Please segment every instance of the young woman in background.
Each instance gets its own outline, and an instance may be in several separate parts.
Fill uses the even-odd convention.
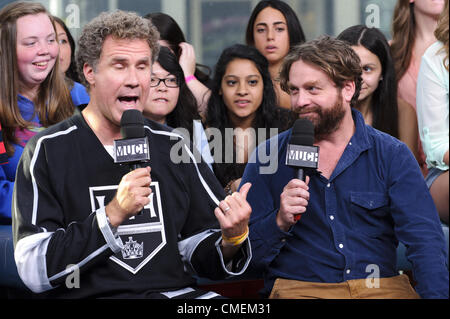
[[[0,59],[0,120],[2,128],[3,140],[8,156],[8,163],[0,166],[0,223],[7,223],[11,221],[11,203],[17,165],[26,142],[39,131],[72,115],[74,108],[69,92],[59,69],[57,36],[52,18],[41,4],[24,2],[14,2],[5,6],[0,12],[0,46],[1,50]]]
[[[337,38],[350,44],[361,60],[362,74],[363,81],[356,108],[361,112],[365,120],[366,124],[370,125],[379,130],[389,134],[403,141],[408,146],[418,161],[419,155],[417,141],[418,137],[417,118],[416,113],[413,107],[403,100],[397,97],[395,70],[388,43],[381,31],[375,28],[371,28],[361,25],[356,25],[344,30]]]
[[[270,73],[278,99],[278,105],[284,108],[290,109],[290,96],[280,88],[279,79],[279,73],[283,60],[289,51],[290,47],[305,42],[305,37],[301,25],[295,13],[289,5],[281,1],[267,0],[269,1],[260,1],[254,9],[249,19],[246,31],[246,41],[247,45],[255,47],[268,60]]]
[[[275,135],[289,128],[294,121],[290,111],[276,106],[276,96],[268,68],[268,63],[264,56],[255,48],[238,44],[225,49],[222,53],[216,65],[210,99],[209,99],[205,123],[207,128],[216,128],[221,132],[222,142],[221,152],[217,155],[218,149],[211,148],[214,160],[213,169],[217,177],[227,192],[234,192],[238,187],[248,159],[257,144],[271,137],[271,128],[276,128]],[[233,152],[232,157],[227,153],[226,145],[233,144]],[[227,129],[234,132],[233,137],[227,136]],[[226,139],[233,138],[232,142]]]
[[[416,92],[417,80],[421,58],[428,47],[436,41],[434,33],[440,13],[442,12],[444,5],[444,0],[397,0],[393,15],[392,30],[391,50],[395,65],[396,76],[398,83],[398,97],[404,100],[416,109]],[[419,138],[418,137],[419,161],[424,177],[427,173],[426,158]]]

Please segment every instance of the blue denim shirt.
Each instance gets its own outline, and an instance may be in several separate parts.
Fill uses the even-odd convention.
[[[334,283],[377,276],[375,271],[379,270],[380,277],[390,277],[398,275],[396,268],[396,248],[400,240],[407,248],[407,258],[413,263],[413,274],[417,283],[416,290],[422,298],[448,298],[449,281],[444,237],[437,212],[417,163],[407,146],[398,140],[365,124],[361,114],[353,109],[352,114],[357,128],[329,180],[320,174],[312,175],[309,184],[310,199],[307,209],[300,220],[287,233],[279,229],[275,218],[280,206],[280,196],[284,187],[295,175],[295,169],[285,166],[286,146],[291,136],[291,129],[260,145],[248,162],[241,184],[251,181],[252,185],[247,198],[253,210],[250,223],[250,237],[252,244],[254,266],[264,269],[265,293],[269,293],[277,277],[304,281]],[[278,168],[275,174],[264,174],[260,169],[267,165],[262,163],[262,154],[270,154],[271,161],[278,159]]]

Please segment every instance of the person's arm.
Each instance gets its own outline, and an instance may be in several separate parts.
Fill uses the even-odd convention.
[[[419,156],[418,141],[419,137],[418,130],[417,116],[416,112],[412,106],[408,103],[402,99],[398,99],[398,117],[399,139],[406,144],[411,151],[418,162],[420,160]]]
[[[189,197],[189,213],[183,227],[178,244],[179,250],[186,267],[190,272],[202,277],[214,279],[221,279],[230,276],[243,274],[251,260],[251,248],[248,238],[242,237],[242,242],[235,243],[238,245],[227,245],[224,241],[222,235],[229,238],[243,235],[246,231],[251,210],[242,198],[228,198],[221,200],[225,195],[221,186],[207,165],[203,162],[197,163],[186,163],[181,170],[184,174],[183,180],[185,191]],[[229,205],[231,209],[224,213],[225,205]],[[244,190],[240,196],[245,196]]]
[[[242,178],[241,185],[250,182],[252,187],[247,196],[247,200],[252,208],[252,213],[250,221],[250,239],[252,246],[252,264],[261,271],[274,260],[284,246],[287,238],[291,236],[290,232],[282,230],[277,222],[278,213],[280,209],[280,195],[285,185],[277,185],[281,182],[276,178],[282,164],[279,158],[279,150],[275,144],[272,144],[272,149],[268,146],[270,142],[266,142],[266,149],[270,150],[270,159],[269,163],[274,163],[277,159],[276,173],[270,170],[266,171],[263,169],[268,167],[261,164],[259,159],[260,145],[255,151],[247,164]]]
[[[393,219],[396,238],[407,247],[406,256],[413,266],[413,275],[417,284],[415,288],[422,298],[448,298],[449,287],[448,283],[449,277],[445,243],[442,229],[434,203],[415,160],[404,144],[397,144],[390,154],[393,158],[387,160],[388,165],[385,169],[388,175],[386,182],[388,186],[388,193],[390,200],[390,211]]]
[[[448,162],[444,162],[444,157],[449,149],[449,102],[448,87],[446,88],[444,82],[445,75],[448,80],[448,72],[442,71],[441,65],[436,65],[436,63],[442,63],[441,59],[431,60],[426,53],[422,58],[417,83],[417,112],[419,132],[424,152],[427,158],[427,162],[440,169],[445,170],[449,169]]]
[[[12,210],[13,220],[13,233],[15,250],[14,255],[16,261],[17,269],[22,280],[32,291],[38,293],[52,289],[64,284],[67,276],[76,270],[82,272],[94,264],[105,260],[113,254],[118,252],[123,246],[121,241],[108,221],[104,206],[95,211],[82,212],[78,214],[73,211],[63,211],[62,204],[65,198],[60,198],[55,195],[53,178],[56,176],[49,165],[48,158],[51,158],[51,148],[45,145],[45,136],[29,141],[19,162],[14,190]],[[87,216],[84,220],[70,221],[71,214],[78,215],[83,214]],[[77,191],[73,184],[73,192]],[[68,142],[63,139],[62,144]]]
[[[179,61],[181,67],[182,67],[185,77],[187,80],[187,85],[195,97],[197,102],[199,112],[202,116],[206,110],[207,104],[211,93],[209,89],[201,82],[194,76],[196,65],[196,61],[195,52],[193,46],[184,42],[179,45],[182,50]]]

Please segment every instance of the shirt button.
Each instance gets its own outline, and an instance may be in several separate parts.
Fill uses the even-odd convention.
[[[331,215],[329,216],[330,220],[334,220],[334,215]]]
[[[349,145],[352,145],[351,141],[350,143],[349,141]]]
[[[331,185],[329,182],[327,185],[328,189]]]
[[[339,248],[341,248],[341,249],[345,246],[342,244],[343,243],[339,244]]]
[[[349,269],[347,269],[346,272],[346,274],[350,274],[351,270]]]

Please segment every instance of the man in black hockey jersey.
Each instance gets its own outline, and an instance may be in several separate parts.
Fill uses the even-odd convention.
[[[251,209],[245,199],[251,184],[243,187],[241,191],[225,198],[223,190],[205,163],[196,163],[194,158],[186,163],[175,164],[170,159],[170,147],[180,142],[181,136],[154,122],[145,122],[145,130],[149,141],[150,161],[147,166],[130,171],[128,167],[115,164],[112,155],[113,141],[121,138],[120,121],[123,112],[128,109],[142,110],[148,95],[152,63],[158,54],[158,33],[149,21],[131,13],[118,11],[102,14],[86,25],[80,38],[77,61],[92,99],[81,113],[42,132],[29,141],[19,164],[14,193],[13,212],[15,259],[21,279],[33,291],[50,297],[79,298],[83,297],[210,298],[218,295],[197,290],[192,274],[212,278],[223,278],[244,272],[251,258],[248,225]],[[68,285],[74,275],[79,275],[79,285]]]

